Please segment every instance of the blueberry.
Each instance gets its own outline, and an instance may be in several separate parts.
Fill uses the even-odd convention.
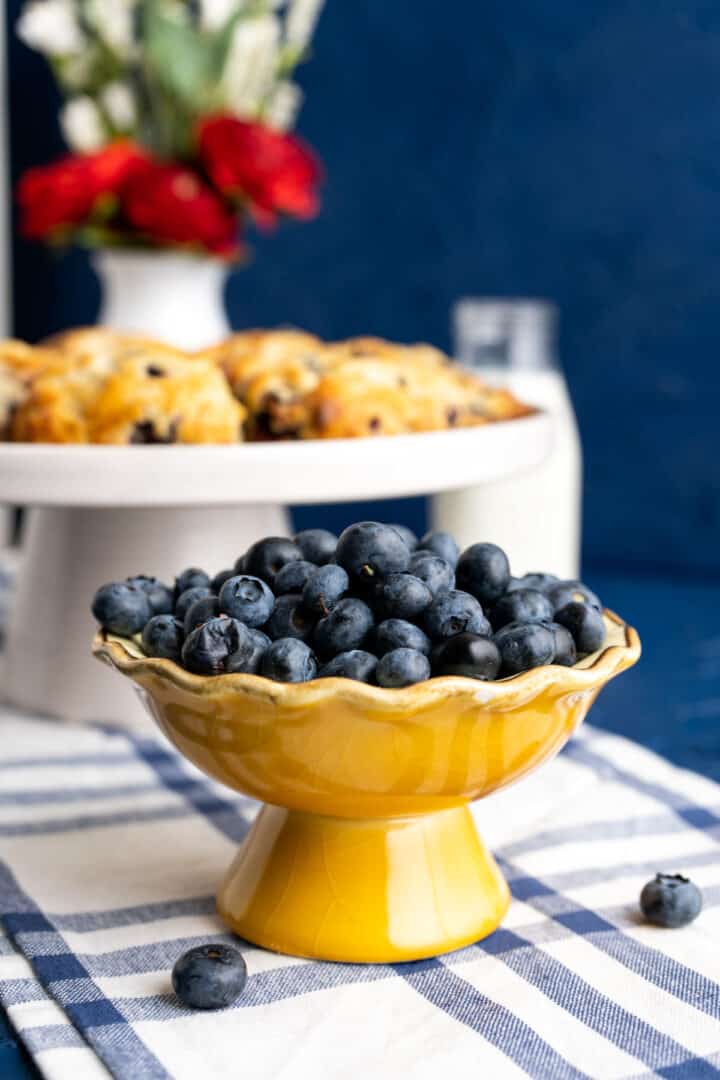
[[[390,651],[401,648],[409,648],[427,655],[430,651],[431,643],[424,631],[414,624],[402,619],[392,618],[382,622],[376,627],[373,638],[378,657]]]
[[[392,527],[374,522],[362,522],[346,528],[339,538],[336,550],[336,560],[347,572],[353,582],[368,583],[390,574],[407,570],[410,559],[410,553],[403,539]]]
[[[258,674],[261,667],[262,660],[271,643],[270,638],[264,633],[257,629],[248,629],[247,638],[243,637],[239,649],[228,657],[225,667],[226,673],[235,673]]]
[[[188,1007],[198,1009],[219,1009],[231,1005],[241,994],[247,979],[246,963],[238,949],[224,944],[210,944],[190,949],[177,960],[172,969],[172,986],[179,1000]]]
[[[104,630],[125,637],[130,637],[141,630],[152,614],[149,600],[145,591],[137,586],[125,582],[105,584],[96,591],[92,604],[92,613]]]
[[[442,531],[429,531],[421,538],[418,545],[418,550],[429,551],[442,558],[452,566],[456,566],[459,555],[459,547],[455,539],[450,533]]]
[[[373,594],[373,604],[381,618],[393,617],[410,620],[417,618],[431,605],[433,597],[431,591],[421,579],[409,573],[397,573],[390,575],[378,583]]]
[[[499,599],[493,606],[490,612],[490,619],[495,630],[514,621],[525,623],[548,621],[552,619],[553,613],[552,605],[546,596],[536,589],[526,588],[509,592]]]
[[[602,605],[597,595],[580,582],[574,581],[560,581],[550,587],[547,594],[555,612],[570,602],[585,602],[599,611],[603,610]]]
[[[349,598],[339,601],[329,613],[317,623],[313,636],[313,641],[316,652],[325,660],[340,653],[362,648],[374,622],[372,612],[366,603],[359,599]]]
[[[184,631],[186,635],[190,633],[205,622],[210,618],[218,616],[221,612],[219,598],[214,595],[207,595],[195,600],[187,609],[184,619]]]
[[[532,624],[511,623],[499,630],[494,639],[501,655],[501,671],[503,676],[509,676],[541,666],[552,663],[554,658],[554,635],[548,627],[538,623]]]
[[[142,634],[142,643],[144,651],[148,656],[168,659],[180,664],[182,645],[185,637],[182,623],[170,614],[161,614],[152,617],[145,625]]]
[[[429,659],[421,652],[410,648],[398,648],[386,653],[379,661],[376,670],[376,678],[379,686],[390,688],[400,688],[422,682],[430,678],[431,671]]]
[[[390,527],[394,529],[400,536],[411,553],[418,547],[418,539],[413,530],[406,526],[401,524],[391,524]]]
[[[471,594],[458,590],[450,590],[437,595],[424,615],[423,622],[425,629],[431,638],[438,640],[448,638],[462,632],[468,632],[482,636],[490,636],[492,630],[479,602]]]
[[[702,894],[695,884],[681,874],[670,875],[659,873],[643,887],[640,898],[640,906],[643,914],[648,921],[656,925],[669,928],[677,928],[688,924],[694,920],[702,909]]]
[[[264,654],[261,665],[261,671],[264,676],[277,681],[293,683],[299,683],[312,680],[317,675],[317,664],[313,652],[305,643],[295,638],[283,638],[273,642]]]
[[[254,642],[256,646],[265,649],[271,644],[271,639],[265,632],[256,628],[249,628],[249,633],[250,639]]]
[[[290,593],[301,593],[310,577],[315,573],[318,568],[316,564],[305,560],[296,560],[288,563],[276,574],[273,585],[273,591],[277,596]]]
[[[182,649],[182,663],[189,671],[201,675],[210,675],[224,673],[228,658],[239,651],[247,642],[248,630],[244,625],[226,615],[210,619],[187,636]]]
[[[211,581],[211,587],[214,593],[219,595],[220,590],[226,581],[237,573],[236,569],[227,568],[218,572]]]
[[[306,584],[302,592],[302,601],[306,609],[317,616],[325,616],[347,593],[349,586],[349,579],[345,570],[339,565],[329,564],[324,566],[317,568]]]
[[[328,530],[317,528],[300,531],[293,540],[301,552],[302,558],[319,566],[328,563],[334,555],[338,537]]]
[[[461,554],[456,567],[456,577],[458,587],[472,594],[483,604],[490,605],[505,592],[510,581],[510,570],[507,557],[502,549],[491,543],[477,543],[472,545]]]
[[[555,622],[550,621],[542,623],[553,633],[554,641],[554,658],[553,663],[562,666],[573,666],[577,660],[577,652],[575,644],[571,634],[565,627]]]
[[[535,589],[546,594],[558,581],[557,575],[533,572],[518,578],[511,578],[506,590],[507,593],[522,589],[528,588]]]
[[[175,605],[175,616],[183,623],[189,609],[197,600],[214,595],[210,587],[200,585],[189,588],[180,594],[177,599]]]
[[[412,556],[409,568],[410,574],[421,580],[428,588],[433,596],[437,596],[441,592],[455,588],[455,572],[452,566],[444,559],[429,552],[419,551]]]
[[[588,603],[571,601],[555,612],[555,621],[566,628],[572,635],[579,657],[583,657],[601,648],[605,640],[606,633],[602,613]]]
[[[198,587],[210,587],[211,584],[209,576],[206,572],[196,567],[192,567],[185,570],[175,579],[174,591],[174,595],[176,602],[180,595],[191,588]]]
[[[247,563],[248,554],[247,552],[237,558],[234,565],[233,572],[230,576],[244,574],[248,572]]]
[[[463,632],[444,641],[434,648],[432,654],[432,667],[434,676],[446,676],[450,675],[463,676],[481,680],[493,680],[497,677],[501,661],[499,650],[491,639],[471,633]]]
[[[287,563],[305,558],[298,545],[288,538],[271,537],[259,541],[251,546],[244,557],[245,565],[244,572],[262,579],[272,587],[274,583],[275,576]]]
[[[263,628],[271,639],[295,638],[303,641],[308,640],[312,632],[315,620],[304,608],[301,594],[287,594],[277,597],[272,614]]]
[[[366,683],[373,683],[378,660],[376,656],[363,650],[356,649],[338,654],[334,657],[319,670],[318,677],[322,678],[329,677],[336,677],[347,678]]]
[[[152,615],[167,614],[172,613],[174,601],[173,591],[166,585],[155,578],[142,575],[127,579],[127,583],[138,587],[146,593],[150,607]]]
[[[220,605],[223,612],[240,621],[250,628],[257,628],[265,624],[272,614],[275,604],[274,594],[267,584],[260,578],[248,575],[239,575],[231,578],[223,585],[220,595]]]

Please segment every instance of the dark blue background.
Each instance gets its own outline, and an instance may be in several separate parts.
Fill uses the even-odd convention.
[[[563,308],[562,350],[579,414],[586,454],[586,557],[591,566],[720,576],[720,521],[718,313],[720,297],[720,9],[714,0],[632,0],[540,5],[530,0],[461,0],[440,7],[432,0],[366,0],[361,4],[329,0],[316,40],[314,58],[301,75],[308,94],[300,129],[323,153],[328,173],[322,216],[310,225],[290,225],[259,243],[254,265],[235,276],[228,294],[236,327],[290,321],[328,336],[373,332],[405,340],[426,339],[448,347],[448,313],[454,298],[469,293],[549,296]],[[83,254],[56,261],[40,248],[16,245],[16,332],[29,338],[94,317],[99,296]],[[18,44],[11,45],[12,145],[14,172],[59,150],[52,84],[42,60]]]

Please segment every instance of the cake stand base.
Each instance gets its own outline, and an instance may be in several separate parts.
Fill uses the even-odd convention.
[[[28,518],[4,662],[3,697],[16,707],[75,721],[100,721],[147,729],[151,722],[131,686],[122,685],[107,668],[94,662],[89,648],[96,626],[90,611],[91,598],[101,583],[125,578],[130,573],[146,573],[170,582],[183,568],[197,564],[199,559],[211,574],[231,564],[254,541],[264,536],[288,534],[289,522],[281,506],[243,505],[231,508],[123,508],[31,509]]]
[[[484,938],[497,928],[509,905],[509,890],[496,864],[478,836],[469,808],[462,806],[411,818],[355,820],[295,812],[272,806],[263,807],[218,892],[218,914],[237,934],[264,948],[303,957],[335,961],[385,963],[416,960],[444,953]]]

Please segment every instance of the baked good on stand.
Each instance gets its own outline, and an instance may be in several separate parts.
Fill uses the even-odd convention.
[[[9,439],[11,424],[16,411],[29,395],[33,381],[56,356],[52,350],[36,348],[16,339],[8,339],[0,342],[0,439]]]
[[[16,441],[123,444],[144,443],[232,443],[242,438],[245,410],[232,394],[222,374],[212,362],[151,345],[134,348],[114,359],[105,351],[96,354],[60,355],[35,379],[25,400],[16,410],[10,426],[10,436]]]
[[[0,343],[0,437],[17,441],[72,443],[220,443],[285,439],[347,438],[400,434],[474,426],[523,416],[533,412],[505,390],[488,386],[474,374],[456,367],[440,350],[425,344],[403,345],[368,336],[328,343],[309,333],[293,329],[255,330],[235,334],[211,349],[193,355],[144,337],[100,328],[81,328],[58,334],[36,349],[19,342]]]

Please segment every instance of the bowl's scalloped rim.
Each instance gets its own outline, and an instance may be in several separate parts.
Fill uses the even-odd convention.
[[[396,711],[414,710],[441,699],[463,696],[485,706],[504,708],[521,698],[529,701],[547,688],[555,687],[562,693],[582,692],[595,689],[636,662],[640,655],[641,647],[637,632],[614,613],[605,608],[604,617],[624,634],[624,642],[610,644],[582,662],[584,666],[565,667],[557,665],[546,665],[493,683],[460,676],[442,676],[401,689],[383,688],[344,678],[323,678],[300,684],[276,682],[262,676],[238,673],[213,676],[195,675],[167,659],[135,656],[129,648],[134,643],[100,630],[93,641],[93,655],[137,681],[148,675],[155,676],[185,691],[209,697],[234,693],[265,702],[292,708],[304,707],[329,698],[342,697],[344,703]]]

